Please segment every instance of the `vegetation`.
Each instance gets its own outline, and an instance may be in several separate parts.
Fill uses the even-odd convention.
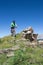
[[[18,44],[20,46],[20,48],[14,51],[12,52],[14,52],[14,56],[7,58],[7,54],[2,53],[4,54],[0,54],[0,65],[43,65],[43,48],[37,47],[39,46],[33,47],[29,47],[24,44],[24,42],[27,43],[25,41],[21,41],[21,39]],[[17,45],[16,43],[15,45],[14,37],[8,36],[6,37],[5,37],[1,39],[0,40],[0,49],[9,48],[13,46]],[[18,36],[17,34],[16,40],[19,40],[20,38],[19,34]],[[12,43],[12,41],[13,41],[13,42]]]

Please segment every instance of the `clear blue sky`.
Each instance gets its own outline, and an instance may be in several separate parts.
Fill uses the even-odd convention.
[[[43,34],[43,0],[0,0],[0,37],[5,36],[10,34],[10,22],[11,24],[12,20],[15,20],[17,25],[18,25],[18,29],[17,27],[16,31],[19,32],[21,31],[26,27],[32,26],[35,32],[35,33],[42,34]]]

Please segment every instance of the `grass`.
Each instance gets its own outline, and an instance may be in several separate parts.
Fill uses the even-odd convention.
[[[7,36],[1,39],[0,37],[0,49],[9,48],[15,45],[16,44],[15,39],[18,40],[21,38],[20,34],[17,34],[16,38],[15,38],[11,36]]]
[[[14,57],[14,65],[43,65],[43,57],[41,55],[43,54],[43,50],[39,48],[39,50],[36,49],[38,48],[26,48],[26,50],[24,52],[22,48],[22,50],[17,50]],[[37,50],[37,51],[36,52],[36,50]],[[39,53],[39,51],[40,51],[40,52]]]
[[[15,53],[14,57],[13,57],[9,59],[7,64],[5,65],[12,65],[10,64],[15,65],[43,65],[43,57],[41,55],[43,54],[43,50],[42,49],[37,47],[35,48],[29,48],[31,47],[27,48],[26,47],[25,51],[22,49],[17,50],[13,53]],[[38,49],[38,50],[37,51],[37,49]],[[40,52],[39,53],[39,51],[40,51]]]
[[[43,49],[37,46],[33,48],[34,47],[29,47],[24,44],[24,41],[19,41],[19,43],[18,43],[20,47],[20,49],[15,51],[14,52],[14,57],[7,58],[7,55],[5,54],[0,54],[0,65],[43,65]],[[15,46],[15,44],[14,37],[8,36],[6,37],[5,37],[1,39],[0,40],[0,49],[9,48],[13,46]],[[18,35],[16,36],[16,40],[18,40],[22,38],[20,37],[22,36]],[[26,43],[26,42],[25,41],[25,43]],[[17,44],[16,43],[16,45],[17,45]]]
[[[4,37],[6,38],[0,39],[0,49],[9,48],[15,45],[14,37]]]
[[[6,62],[5,65],[43,65],[43,56],[42,58],[43,53],[43,49],[41,48],[35,47],[37,48],[32,48],[28,47],[30,48],[25,48],[25,52],[24,50],[20,48],[19,50],[14,51],[14,57],[11,57],[7,59],[6,56],[7,55],[2,54],[4,55],[0,55],[0,65],[3,65],[4,62]],[[40,51],[40,52],[39,53],[39,51]]]
[[[4,62],[6,63],[4,65],[43,65],[43,55],[42,57],[43,53],[43,49],[38,47],[34,48],[30,47],[29,48],[27,47],[26,46],[24,51],[23,48],[24,47],[20,48],[19,50],[14,51],[14,57],[6,58],[6,55],[2,54],[4,55],[0,55],[0,59],[1,57],[0,61],[0,65],[3,65]]]
[[[5,54],[0,54],[0,65],[4,65],[3,64],[7,59]]]

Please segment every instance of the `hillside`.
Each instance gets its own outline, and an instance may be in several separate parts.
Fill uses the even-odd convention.
[[[21,34],[17,34],[16,38],[10,36],[7,36],[3,38],[0,38],[0,65],[43,65],[43,47],[41,47],[38,45],[35,44],[36,42],[33,42],[31,43],[29,40],[24,39],[21,37]],[[33,44],[34,43],[34,44]],[[34,44],[35,44],[35,45]]]

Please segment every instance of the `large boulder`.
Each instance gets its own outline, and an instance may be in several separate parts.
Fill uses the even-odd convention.
[[[32,34],[33,32],[33,31],[32,27],[31,27],[24,29],[23,32],[26,33],[29,31],[31,31]]]
[[[23,38],[28,39],[31,41],[36,40],[37,40],[37,38],[38,34],[34,34],[34,29],[33,31],[32,27],[30,27],[24,30],[23,31],[22,33],[23,35],[22,34]]]

